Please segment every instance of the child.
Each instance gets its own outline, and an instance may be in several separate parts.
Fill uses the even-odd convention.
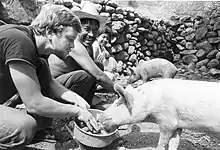
[[[114,79],[114,74],[117,70],[117,64],[116,60],[112,57],[110,56],[110,52],[106,49],[107,45],[108,45],[111,38],[111,29],[107,26],[104,27],[98,30],[97,37],[96,41],[93,44],[93,52],[94,60],[96,60],[102,62],[104,66],[104,71],[113,81]]]

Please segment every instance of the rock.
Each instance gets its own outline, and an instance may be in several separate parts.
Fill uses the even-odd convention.
[[[208,53],[206,57],[209,59],[213,59],[216,58],[216,54],[218,53],[218,50],[213,50],[209,53]]]
[[[115,54],[115,58],[116,60],[120,60],[125,61],[123,60],[128,60],[129,56],[127,52],[123,51],[120,52]]]
[[[205,66],[209,61],[209,59],[205,59],[203,60],[202,60],[196,63],[196,68],[200,68],[201,66]]]
[[[220,52],[217,52],[216,57],[217,60],[220,60]]]
[[[105,12],[110,13],[114,13],[115,12],[115,8],[114,8],[110,6],[106,5],[104,9]]]
[[[189,41],[193,41],[195,39],[195,35],[197,34],[194,33],[192,33],[186,36],[185,37],[186,40]]]
[[[183,62],[188,65],[189,64],[192,62],[197,62],[198,60],[198,59],[195,55],[191,54],[192,55],[186,55],[182,57]]]
[[[39,8],[35,0],[12,0],[10,4],[5,1],[1,1],[0,4],[0,19],[1,19],[8,23],[17,24],[22,24],[29,25],[35,17],[36,17],[39,10]]]
[[[212,59],[212,61],[211,59],[207,65],[208,68],[219,68],[218,64],[219,66],[219,61],[216,59]]]
[[[214,23],[214,30],[213,28],[214,32],[216,30],[220,30],[220,20]]]
[[[211,45],[212,44],[220,43],[220,37],[210,37],[209,39],[208,37],[208,41]]]
[[[191,42],[186,42],[186,49],[188,49],[189,50],[194,48],[193,43]]]
[[[209,74],[215,76],[219,76],[220,74],[220,70],[215,68],[211,68],[208,72]]]
[[[122,51],[123,49],[121,45],[122,44],[114,44],[111,49],[111,52],[114,53]]]
[[[135,46],[129,46],[128,49],[128,54],[133,54],[135,51]]]
[[[211,44],[207,41],[206,40],[202,42],[196,44],[195,47],[198,49],[202,49],[207,53],[209,53],[212,49],[212,48]]]
[[[129,44],[133,46],[134,45],[138,42],[135,40],[129,40]]]
[[[206,66],[201,66],[199,69],[199,71],[206,73],[207,71],[208,70]]]
[[[184,37],[195,32],[195,29],[194,29],[190,27],[188,28],[187,28],[183,31],[182,31],[180,35]]]
[[[129,59],[129,61],[134,63],[134,61],[135,63],[137,59],[137,55],[136,54],[132,54]]]
[[[207,38],[219,36],[218,35],[215,31],[210,31],[208,32],[207,33],[205,37]]]
[[[206,53],[203,49],[199,49],[196,54],[196,56],[199,58],[197,59],[201,59],[200,60],[205,58],[206,57]]]
[[[194,54],[199,50],[184,50],[179,53],[182,55],[187,55]]]
[[[118,32],[122,32],[124,30],[125,24],[123,21],[113,21],[112,24],[112,29],[117,31]]]
[[[189,70],[195,71],[196,66],[195,62],[191,62],[191,64],[190,62],[188,66],[187,66]]]
[[[207,27],[203,26],[205,27],[202,27],[196,30],[196,35],[195,39],[198,41],[204,38],[206,34],[208,31]]]

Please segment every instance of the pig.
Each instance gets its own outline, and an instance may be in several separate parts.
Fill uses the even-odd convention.
[[[160,135],[157,149],[164,150],[166,146],[171,150],[176,150],[178,147],[182,129],[196,129],[199,131],[209,131],[209,133],[220,133],[220,112],[220,83],[215,82],[175,79],[159,79],[157,80],[149,81],[135,88],[129,85],[124,89],[121,85],[115,84],[114,87],[115,91],[119,94],[119,98],[114,101],[112,105],[107,108],[100,116],[99,119],[106,130],[113,130],[122,125],[143,122],[153,122],[159,125]],[[149,118],[155,118],[150,120]]]
[[[131,74],[129,78],[128,79],[128,83],[131,84],[141,79],[145,82],[149,81],[150,79],[159,77],[164,78],[174,78],[178,71],[174,64],[167,60],[162,58],[156,58],[147,61],[143,61],[141,62],[134,68],[129,67],[128,69],[131,71]]]

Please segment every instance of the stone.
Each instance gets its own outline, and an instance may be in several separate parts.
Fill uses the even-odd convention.
[[[220,60],[220,52],[217,52],[216,57],[217,60]]]
[[[112,13],[116,12],[115,11],[115,8],[107,5],[105,7],[105,12]]]
[[[199,71],[206,73],[208,70],[209,69],[205,66],[201,66],[199,69]]]
[[[185,37],[186,40],[189,41],[193,41],[195,38],[196,34],[194,33],[192,33],[186,36]]]
[[[117,31],[118,32],[122,32],[124,30],[125,24],[123,21],[113,21],[112,24],[112,29]]]
[[[112,53],[114,53],[122,51],[123,49],[121,45],[122,44],[114,44],[111,49]]]
[[[0,4],[0,20],[4,20],[7,23],[16,24],[20,24],[29,25],[32,21],[37,15],[38,12],[40,8],[37,4],[35,0],[11,0],[11,3],[7,3],[7,1],[1,1]]]
[[[207,38],[219,36],[218,35],[215,31],[210,31],[208,32],[207,33],[205,37]]]
[[[206,53],[203,49],[199,49],[196,54],[197,58],[200,60],[205,58],[206,57]]]
[[[188,66],[187,66],[189,70],[195,71],[195,67],[196,68],[195,62],[191,62],[191,64],[190,62]]]
[[[148,49],[148,47],[144,45],[141,45],[141,51],[147,51]]]
[[[182,57],[183,62],[188,65],[189,64],[192,62],[197,62],[198,60],[198,59],[195,55],[191,54],[192,55],[186,55]]]
[[[209,39],[208,37],[208,41],[211,45],[212,44],[220,43],[220,37],[210,37]]]
[[[195,39],[198,41],[204,38],[206,34],[208,31],[207,27],[203,26],[205,27],[202,27],[196,30],[196,34]]]
[[[127,52],[123,51],[120,52],[115,54],[115,58],[116,60],[120,60],[123,61],[128,60],[129,56]]]
[[[216,76],[220,76],[220,70],[215,68],[212,68],[207,72],[211,75]]]
[[[147,44],[147,46],[153,46],[154,44],[154,43],[151,39]]]
[[[137,55],[136,54],[132,54],[129,59],[130,62],[135,62],[137,59]]]
[[[213,50],[209,53],[208,53],[206,57],[209,59],[213,59],[216,58],[216,54],[220,51],[216,50]]]
[[[198,49],[202,49],[207,53],[209,53],[212,49],[212,47],[210,43],[206,40],[202,42],[196,44],[195,47]]]
[[[207,65],[208,68],[219,68],[219,61],[217,59],[213,59],[209,61]]]
[[[213,28],[214,32],[216,30],[220,30],[220,20],[219,20],[217,21],[216,21],[214,25],[214,30]]]
[[[128,54],[133,54],[135,50],[135,46],[129,46],[128,49]]]
[[[122,14],[123,14],[123,10],[122,7],[118,6],[120,7],[118,7],[115,9],[115,13]]]
[[[185,49],[186,48],[180,45],[181,44],[176,44],[176,47],[181,51]]]
[[[209,59],[204,59],[196,63],[196,68],[200,68],[201,66],[205,66],[209,61]]]
[[[192,42],[186,42],[186,46],[185,44],[186,48],[186,49],[190,50],[194,48],[192,47],[194,47]]]
[[[199,50],[184,50],[179,53],[182,55],[187,55],[194,54]]]

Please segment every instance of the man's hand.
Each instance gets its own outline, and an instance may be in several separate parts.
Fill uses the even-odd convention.
[[[86,109],[90,108],[90,106],[84,99],[80,98],[76,100],[75,101],[76,105],[82,108]]]
[[[80,108],[79,115],[78,113],[77,119],[84,122],[86,124],[90,131],[94,131],[92,130],[94,129],[98,132],[100,129],[98,125],[96,120],[92,115],[87,109]]]

